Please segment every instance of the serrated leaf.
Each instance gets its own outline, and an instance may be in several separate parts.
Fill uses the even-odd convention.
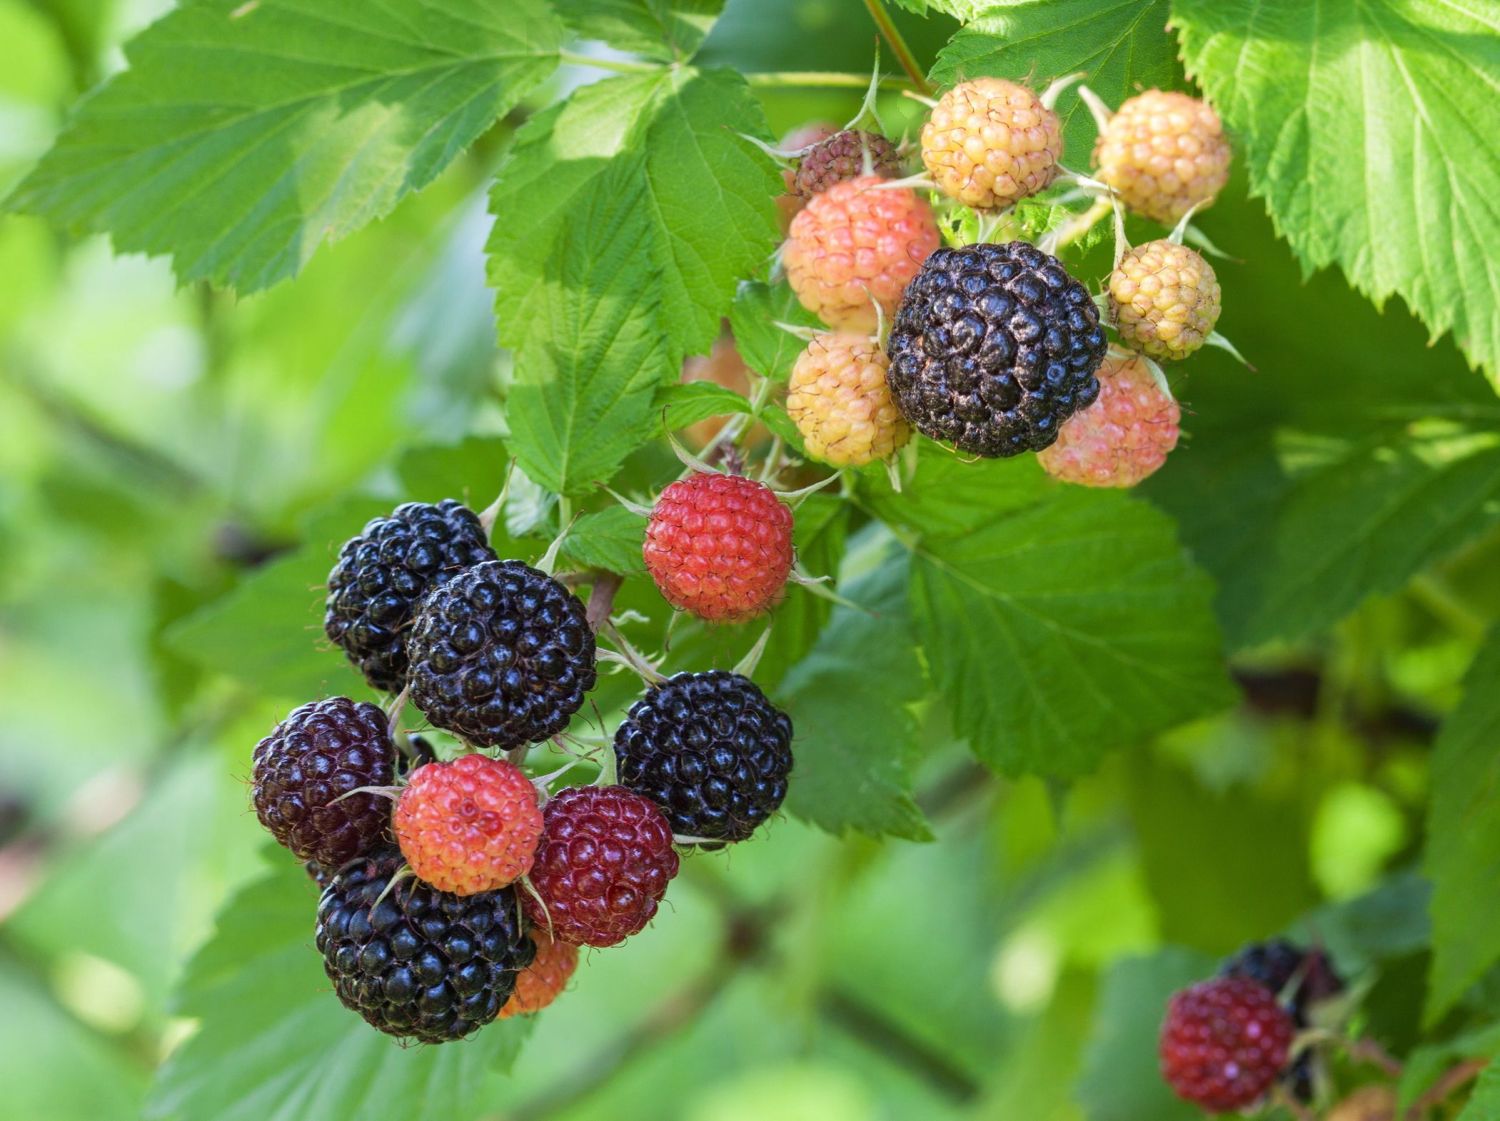
[[[675,384],[663,387],[657,393],[656,404],[665,410],[668,426],[674,431],[710,418],[751,412],[751,404],[747,399],[734,391],[711,382],[701,381],[685,384]]]
[[[995,76],[1028,83],[1039,91],[1056,78],[1082,72],[1088,85],[1112,107],[1146,87],[1174,88],[1182,83],[1174,46],[1165,28],[1169,15],[1168,0],[995,0],[977,5],[969,21],[941,51],[930,75],[935,82],[947,86],[977,76]],[[1086,168],[1096,128],[1088,110],[1076,96],[1068,94],[1056,106],[1064,126],[1064,162],[1073,167]]]
[[[11,208],[45,216],[78,232],[109,232],[117,251],[168,254],[181,281],[204,279],[250,292],[294,275],[323,241],[336,239],[389,212],[403,196],[424,186],[555,67],[563,29],[542,0],[513,0],[501,10],[480,0],[415,0],[395,7],[349,0],[210,0],[183,6],[160,20],[126,47],[129,67],[81,102],[56,144],[10,199]]]
[[[904,594],[908,573],[905,558],[897,558],[840,592],[865,610],[838,607],[809,654],[787,673],[777,698],[793,718],[795,765],[786,807],[798,816],[838,835],[853,830],[876,836],[889,834],[919,841],[931,840],[931,830],[912,797],[912,770],[921,755],[916,722],[906,706],[921,699],[926,687]]]
[[[1372,595],[1396,591],[1432,560],[1448,554],[1500,522],[1500,432],[1449,420],[1416,419],[1403,423],[1371,418],[1359,434],[1226,426],[1201,453],[1193,447],[1194,471],[1177,473],[1151,488],[1169,510],[1183,517],[1183,533],[1206,567],[1220,577],[1219,615],[1233,647],[1307,635],[1335,622]]]
[[[731,301],[737,277],[753,271],[770,252],[777,233],[771,196],[777,188],[773,165],[736,133],[765,135],[765,122],[744,80],[733,74],[684,68],[614,79],[582,89],[523,128],[491,196],[497,220],[489,245],[491,282],[496,288],[500,337],[518,350],[509,410],[513,449],[530,476],[550,489],[576,495],[609,476],[653,427],[653,388],[676,379],[685,354],[708,352]]]
[[[1392,295],[1400,295],[1437,335],[1452,329],[1460,347],[1500,387],[1500,275],[1492,268],[1491,249],[1500,239],[1500,211],[1493,205],[1494,185],[1500,178],[1500,149],[1484,122],[1490,121],[1500,69],[1500,19],[1493,10],[1429,0],[1373,0],[1362,4],[1300,0],[1174,0],[1172,21],[1182,41],[1184,63],[1241,141],[1254,193],[1263,197],[1278,227],[1308,270],[1338,264],[1354,286],[1380,304]]]
[[[968,532],[1004,513],[1033,505],[1056,489],[1032,456],[1024,459],[964,461],[958,455],[935,443],[918,441],[916,469],[904,478],[900,492],[894,490],[883,472],[862,477],[861,502],[890,526],[906,527],[919,534],[954,536]],[[897,459],[904,468],[905,456]]]
[[[1160,1074],[1156,1047],[1162,1020],[1171,993],[1213,974],[1215,959],[1189,950],[1170,948],[1147,957],[1122,960],[1112,967],[1104,982],[1084,1060],[1084,1071],[1077,1093],[1090,1121],[1200,1121],[1203,1114],[1195,1107],[1177,1098]]]
[[[642,552],[646,519],[621,506],[615,506],[579,517],[567,534],[560,548],[561,555],[580,567],[601,569],[623,575],[642,574],[645,570]]]
[[[784,382],[790,375],[792,366],[807,344],[799,337],[777,326],[778,322],[813,328],[822,328],[816,317],[805,309],[784,280],[773,285],[747,281],[740,284],[730,314],[730,324],[737,349],[747,365],[763,376]]]
[[[315,1117],[322,1121],[364,1121],[373,1116],[399,1116],[416,1121],[461,1121],[495,1109],[504,1098],[504,1076],[530,1029],[530,1016],[491,1023],[468,1040],[437,1046],[404,1048],[343,1007],[332,992],[311,939],[318,892],[303,870],[290,859],[280,859],[274,871],[240,891],[220,914],[214,936],[190,962],[181,989],[181,1011],[203,1019],[199,1031],[175,1052],[160,1071],[144,1114],[155,1121],[253,1121]]]
[[[559,13],[581,37],[603,41],[619,49],[666,61],[681,61],[691,57],[714,24],[723,6],[723,0],[553,0]]]
[[[368,519],[390,512],[389,502],[359,498],[341,501],[308,520],[302,535],[302,546],[250,573],[231,591],[169,627],[163,637],[170,650],[210,670],[238,678],[260,693],[304,700],[335,694],[363,697],[369,694],[368,686],[324,636],[321,623],[328,576],[342,543],[360,530]]]
[[[1169,518],[1124,495],[1057,487],[1039,501],[995,517],[963,536],[924,538],[914,555],[912,595],[917,626],[935,684],[952,710],[955,729],[988,765],[1007,772],[1070,776],[1087,772],[1112,748],[1130,746],[1187,720],[1220,710],[1232,703],[1218,629],[1210,610],[1211,584],[1180,550]]]
[[[1433,758],[1425,869],[1434,886],[1431,906],[1433,953],[1427,1012],[1428,1023],[1436,1022],[1500,957],[1500,902],[1492,888],[1500,871],[1500,820],[1493,810],[1500,795],[1500,682],[1500,631],[1495,631],[1485,643],[1468,672],[1463,700],[1444,723]]]

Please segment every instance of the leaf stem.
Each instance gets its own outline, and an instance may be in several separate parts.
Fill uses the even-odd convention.
[[[870,82],[869,76],[835,71],[783,71],[747,73],[743,75],[749,85],[762,88],[773,87],[843,88],[865,90]],[[913,82],[905,78],[893,77],[882,77],[879,84],[883,87],[902,89],[913,88]]]
[[[564,63],[624,74],[653,73],[667,68],[662,64],[628,59],[600,58],[568,50],[559,50],[558,57]]]
[[[910,48],[886,9],[882,0],[865,0],[865,5],[872,19],[912,82],[917,92],[925,96],[930,95],[932,91]]]

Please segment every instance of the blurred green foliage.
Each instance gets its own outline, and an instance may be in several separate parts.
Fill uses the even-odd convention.
[[[1306,277],[1241,178],[1201,224],[1226,251],[1224,329],[1256,368],[1206,353],[1179,384],[1187,440],[1141,499],[1085,505],[1024,472],[926,459],[929,484],[897,497],[873,476],[857,480],[858,512],[828,496],[802,508],[800,554],[813,573],[843,564],[842,591],[883,620],[792,590],[761,668],[811,737],[784,819],[719,861],[689,859],[659,922],[619,950],[588,955],[571,992],[536,1022],[509,1076],[486,1065],[521,1042],[524,1026],[496,1027],[484,1053],[395,1050],[335,1004],[311,948],[312,887],[263,843],[245,797],[250,748],[290,706],[315,695],[363,688],[318,633],[322,584],[336,543],[398,499],[458,496],[484,506],[504,479],[512,357],[497,348],[485,260],[487,187],[517,123],[583,76],[570,70],[540,86],[421,193],[310,259],[296,281],[246,298],[175,280],[164,260],[112,255],[102,238],[65,239],[33,217],[0,217],[0,1000],[0,1121],[316,1117],[336,1080],[357,1083],[365,1116],[866,1121],[889,1118],[1162,1121],[1191,1116],[1157,1080],[1152,1042],[1164,996],[1240,944],[1289,927],[1326,942],[1368,996],[1360,1023],[1393,1048],[1429,1047],[1412,1068],[1434,1074],[1493,1020],[1492,933],[1471,953],[1438,958],[1436,995],[1426,990],[1435,932],[1459,946],[1490,909],[1493,794],[1495,651],[1473,658],[1500,605],[1500,408],[1488,383],[1393,301],[1379,312],[1331,272]],[[44,150],[74,96],[120,64],[119,44],[162,6],[101,0],[0,0],[0,188],[9,188]],[[735,0],[707,37],[699,62],[743,69],[865,70],[875,33],[859,3]],[[1119,562],[1131,565],[1098,599],[1146,590],[1197,642],[1221,629],[1232,655],[1233,690],[1215,656],[1171,641],[1117,655],[1057,639],[1057,581]],[[1127,547],[1058,546],[1024,562],[1039,608],[1003,658],[995,636],[1016,604],[1009,586],[987,595],[993,619],[944,601],[936,561],[978,583],[1017,572],[1003,550],[1027,545],[1027,526],[1115,510]],[[1148,717],[1105,738],[998,727],[1016,706],[1089,713],[1083,678],[1139,689]],[[766,89],[758,100],[772,131],[853,114],[855,92]],[[501,531],[517,554],[536,557],[557,528],[557,498],[520,484]],[[580,563],[628,562],[629,519],[597,504],[564,546]],[[688,629],[673,642],[682,664],[732,664],[755,636]],[[1425,849],[1429,874],[1464,873],[1438,894],[1430,926],[1422,867],[1430,783],[1454,840]],[[1058,669],[1040,690],[969,685],[1031,655]],[[1015,61],[972,30],[944,51],[939,69]],[[939,14],[902,19],[918,57],[932,62],[956,25]],[[872,510],[923,543],[910,563],[882,533],[849,531]],[[666,458],[660,448],[630,457],[615,485],[644,492]],[[298,1062],[333,1035],[351,1064],[331,1080]],[[909,565],[927,570],[923,610],[906,619],[898,599]],[[784,377],[777,338],[746,338],[751,363]],[[1007,770],[1051,751],[1047,779],[990,773],[971,752]],[[619,606],[661,612],[659,598],[629,580]],[[784,292],[750,288],[735,307],[785,308]],[[629,700],[631,682],[612,677],[598,695],[606,713]],[[881,103],[894,132],[920,110],[894,94]],[[1469,1116],[1490,1119],[1498,1086],[1487,1075]],[[924,672],[979,707],[934,701]],[[1161,731],[1162,738],[1129,754],[1107,750]],[[975,535],[974,502],[994,521]],[[197,1017],[229,1005],[236,1022]]]

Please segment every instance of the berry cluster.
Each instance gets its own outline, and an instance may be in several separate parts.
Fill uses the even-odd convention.
[[[1178,1096],[1213,1113],[1243,1111],[1262,1101],[1279,1081],[1296,1100],[1306,1103],[1314,1099],[1318,1077],[1314,1050],[1293,1048],[1296,1033],[1311,1025],[1317,1008],[1341,992],[1344,986],[1325,953],[1318,949],[1302,950],[1286,940],[1278,939],[1247,947],[1224,964],[1218,976],[1178,992],[1171,998],[1159,1037],[1162,1075]]]
[[[579,946],[614,946],[649,924],[679,866],[678,846],[716,847],[745,839],[781,806],[792,764],[790,720],[745,675],[715,671],[662,678],[641,664],[651,684],[620,725],[614,743],[618,783],[566,788],[548,797],[548,778],[532,778],[518,766],[530,744],[562,733],[596,681],[596,619],[561,581],[518,561],[495,558],[478,517],[458,503],[404,505],[344,546],[330,581],[328,632],[375,686],[399,688],[432,725],[455,734],[462,750],[445,760],[421,737],[398,732],[395,713],[340,696],[296,708],[253,752],[253,804],[263,825],[302,862],[321,890],[315,941],[338,999],[382,1032],[431,1044],[460,1039],[498,1018],[538,1012],[562,992],[577,965]],[[644,558],[670,601],[711,621],[747,620],[775,603],[792,568],[792,511],[766,486],[741,477],[700,471],[664,490],[643,545]]]
[[[834,333],[814,336],[794,368],[786,405],[811,457],[840,468],[888,459],[917,431],[967,454],[996,458],[1038,451],[1044,470],[1063,481],[1088,486],[1132,487],[1160,468],[1177,441],[1180,411],[1156,362],[1182,360],[1212,340],[1221,302],[1219,284],[1206,259],[1180,242],[1184,231],[1122,251],[1098,298],[1068,272],[1055,251],[1119,203],[1152,222],[1176,222],[1211,204],[1227,180],[1230,152],[1217,116],[1207,104],[1184,94],[1150,90],[1128,100],[1112,116],[1092,93],[1083,92],[1101,127],[1093,155],[1097,178],[1080,181],[1108,204],[1089,211],[1069,238],[1049,233],[1038,247],[1014,236],[1027,228],[1011,209],[1047,189],[1062,174],[1063,134],[1053,103],[1066,81],[1041,94],[1015,81],[985,76],[957,84],[935,103],[919,137],[923,174],[902,180],[901,152],[878,134],[851,128],[802,135],[786,180],[797,212],[780,257],[792,290]],[[974,229],[1013,231],[1009,241],[971,243]],[[1122,348],[1110,358],[1106,327],[1113,327]]]

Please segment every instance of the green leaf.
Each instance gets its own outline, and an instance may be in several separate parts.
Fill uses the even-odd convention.
[[[1092,1032],[1085,1053],[1085,1070],[1077,1092],[1090,1121],[1201,1121],[1202,1112],[1177,1098],[1160,1075],[1156,1041],[1171,993],[1213,974],[1215,959],[1186,949],[1168,948],[1149,957],[1126,959],[1114,965],[1105,979]]]
[[[702,73],[686,68],[618,78],[586,87],[523,127],[491,197],[497,219],[488,249],[501,338],[518,350],[509,410],[513,449],[531,478],[556,491],[577,495],[609,476],[654,426],[654,387],[677,380],[684,355],[709,351],[733,297],[737,277],[757,270],[772,249],[777,231],[771,197],[778,188],[774,166],[736,133],[766,134],[763,117],[742,78],[725,72]]]
[[[821,328],[819,320],[804,308],[784,279],[771,286],[761,282],[741,282],[730,312],[730,323],[736,346],[746,364],[762,376],[781,381],[788,379],[793,365],[807,345],[802,339],[778,326],[782,322],[812,328]]]
[[[1500,688],[1500,631],[1493,632],[1469,669],[1464,698],[1442,726],[1432,763],[1426,870],[1432,882],[1433,955],[1427,1021],[1436,1022],[1500,957],[1500,901],[1493,888],[1500,871],[1500,819],[1493,810],[1500,795]]]
[[[1301,0],[1175,0],[1172,20],[1182,40],[1184,63],[1234,131],[1247,158],[1253,192],[1264,198],[1279,230],[1309,270],[1338,263],[1354,286],[1378,303],[1399,294],[1437,335],[1452,329],[1460,347],[1500,387],[1500,276],[1491,265],[1491,247],[1500,241],[1500,212],[1493,204],[1494,184],[1500,180],[1500,150],[1489,127],[1500,64],[1500,22],[1492,10],[1427,0],[1374,0],[1359,4]]]
[[[408,500],[436,503],[445,498],[456,498],[464,502],[477,512],[486,508],[499,493],[505,481],[510,458],[502,440],[493,436],[468,436],[456,444],[420,446],[403,451],[398,460],[396,470]]]
[[[601,569],[623,575],[645,573],[642,551],[646,519],[621,506],[614,506],[596,513],[590,513],[579,517],[565,538],[560,548],[561,555],[580,567]]]
[[[1039,91],[1054,79],[1083,71],[1088,85],[1112,108],[1144,87],[1173,88],[1181,84],[1174,46],[1165,29],[1169,14],[1168,0],[993,0],[986,4],[974,4],[972,19],[942,50],[930,76],[944,86],[977,76],[995,76],[1025,82]],[[1064,126],[1065,162],[1072,166],[1085,167],[1097,128],[1080,99],[1070,93],[1057,106]]]
[[[861,476],[863,504],[889,525],[907,528],[921,534],[957,537],[1007,512],[1036,504],[1056,489],[1033,458],[966,462],[941,445],[918,440],[916,469],[903,480],[901,491],[894,491],[883,471]]]
[[[1039,501],[998,516],[961,537],[923,539],[914,556],[912,594],[918,629],[934,681],[952,710],[955,728],[988,765],[1004,771],[1069,776],[1089,771],[1107,750],[1137,743],[1187,720],[1220,710],[1231,703],[1219,633],[1210,611],[1211,583],[1182,555],[1170,520],[1144,504],[1119,494],[1057,487]]]
[[[1132,759],[1128,770],[1129,800],[1143,872],[1155,903],[1163,940],[1216,953],[1227,953],[1293,921],[1317,899],[1308,862],[1309,823],[1299,801],[1239,789],[1209,790],[1183,770],[1142,753]],[[1214,854],[1212,861],[1202,858],[1209,850]]]
[[[250,292],[294,275],[323,241],[338,238],[389,212],[403,196],[423,187],[555,67],[562,27],[541,0],[513,0],[501,10],[480,0],[417,0],[395,7],[347,0],[209,0],[180,7],[150,28],[126,48],[129,67],[82,102],[55,145],[11,198],[11,208],[45,216],[77,232],[108,232],[117,251],[170,255],[179,280],[206,279]]]
[[[702,381],[685,384],[673,384],[659,389],[656,399],[657,405],[665,409],[668,427],[677,430],[709,418],[751,412],[751,404],[747,399],[734,391],[711,382]]]
[[[554,0],[555,6],[568,24],[584,38],[601,40],[621,50],[667,61],[682,61],[691,57],[710,30],[723,6],[723,0]]]
[[[337,649],[323,637],[322,618],[328,576],[342,543],[359,531],[368,519],[390,512],[390,503],[362,498],[342,501],[308,520],[298,550],[276,559],[248,575],[234,589],[167,629],[163,638],[172,651],[211,670],[236,677],[259,692],[303,700],[335,694],[364,697],[370,690]]]
[[[1456,1121],[1500,1121],[1500,1063],[1491,1062],[1479,1076],[1471,1096]]]
[[[926,689],[904,593],[908,575],[905,559],[900,557],[840,591],[864,610],[839,607],[811,650],[783,680],[778,699],[795,720],[795,766],[786,805],[793,813],[837,835],[853,829],[871,835],[889,834],[920,841],[933,839],[931,830],[912,797],[912,770],[922,754],[915,719],[907,707],[922,698]]]
[[[1219,613],[1233,646],[1303,636],[1335,622],[1372,595],[1396,591],[1427,564],[1457,549],[1500,521],[1500,430],[1475,429],[1471,422],[1415,418],[1409,420],[1373,419],[1357,433],[1227,426],[1213,433],[1214,446],[1191,449],[1195,471],[1174,473],[1167,508],[1181,516],[1189,503],[1196,509],[1184,519],[1183,532],[1208,569],[1223,580]]]
[[[504,1076],[530,1029],[530,1016],[492,1023],[468,1040],[437,1046],[405,1048],[369,1026],[340,1004],[330,988],[312,939],[318,892],[303,870],[278,851],[278,868],[235,895],[219,916],[215,935],[190,962],[179,993],[182,1013],[202,1018],[201,1028],[163,1065],[145,1112],[154,1121],[263,1121],[267,1118],[317,1117],[320,1121],[362,1121],[373,1116],[398,1116],[416,1121],[461,1121],[493,1110],[504,1100]]]

